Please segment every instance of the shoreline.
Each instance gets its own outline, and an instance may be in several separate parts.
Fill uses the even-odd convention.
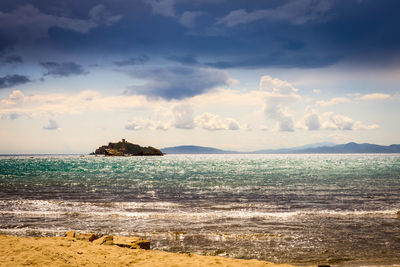
[[[278,264],[254,259],[250,260],[238,259],[215,256],[205,256],[189,253],[174,253],[155,250],[135,249],[131,249],[114,245],[103,245],[98,242],[92,242],[88,240],[81,240],[71,237],[23,237],[4,235],[0,235],[0,266],[26,266],[26,265],[39,266],[142,266],[229,266],[233,267],[246,266],[294,267],[294,265],[284,264]],[[118,237],[123,239],[128,237]]]
[[[398,190],[400,183],[400,157],[382,156],[355,157],[351,156],[286,157],[235,157],[225,157],[213,156],[200,157],[172,156],[168,161],[87,158],[47,156],[42,159],[12,158],[0,161],[0,166],[4,171],[1,177],[0,234],[24,237],[45,237],[63,236],[69,229],[124,236],[141,236],[151,240],[151,249],[183,254],[190,253],[207,256],[219,256],[240,259],[252,259],[303,266],[328,264],[332,266],[400,266],[400,247],[399,236],[396,231],[400,226],[400,198]],[[23,246],[21,250],[32,250]]]
[[[168,252],[159,250],[147,249],[146,240],[138,237],[117,236],[113,236],[115,243],[110,243],[107,235],[99,237],[95,234],[70,234],[75,231],[66,232],[66,237],[55,236],[51,237],[40,237],[16,236],[0,234],[0,266],[61,266],[65,267],[74,266],[171,266],[221,266],[240,267],[244,266],[255,267],[263,266],[274,267],[325,266],[329,267],[340,266],[366,266],[373,267],[400,266],[400,264],[395,264],[380,260],[371,262],[360,260],[346,260],[326,261],[313,264],[297,264],[277,263],[254,259],[240,259],[220,256],[204,255],[200,255],[189,252]],[[144,247],[139,243],[144,243]]]

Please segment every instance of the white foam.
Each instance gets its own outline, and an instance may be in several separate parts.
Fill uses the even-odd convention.
[[[387,216],[391,217],[395,216],[399,209],[381,210],[360,210],[348,211],[326,210],[286,211],[275,211],[277,207],[266,204],[265,205],[253,204],[238,204],[216,205],[209,207],[192,207],[170,202],[84,202],[45,200],[0,200],[0,215],[12,214],[18,216],[86,216],[90,217],[97,216],[103,217],[114,216],[140,218],[177,220],[175,219],[190,220],[232,218],[244,219],[253,218],[267,219],[272,218],[290,219],[294,217],[332,216],[337,217],[347,217],[351,216],[362,217],[378,217]]]
[[[397,210],[371,211],[301,211],[279,212],[268,212],[252,210],[226,210],[222,211],[218,210],[214,211],[205,210],[197,211],[192,211],[172,208],[163,210],[161,212],[157,210],[153,211],[127,211],[107,208],[103,210],[101,208],[93,210],[88,208],[77,210],[72,209],[66,210],[6,210],[0,211],[0,215],[12,215],[24,217],[38,217],[42,216],[49,217],[67,217],[71,216],[99,218],[116,217],[124,217],[142,219],[176,220],[191,221],[225,219],[249,219],[253,218],[264,219],[291,219],[295,217],[322,217],[326,216],[341,217],[395,217]]]

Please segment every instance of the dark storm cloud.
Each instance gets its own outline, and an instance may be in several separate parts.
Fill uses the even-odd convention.
[[[8,56],[0,57],[0,65],[1,63],[6,64],[23,63],[23,60],[21,56],[13,55]]]
[[[123,15],[116,14],[112,14],[101,4],[94,5],[87,9],[85,16],[78,17],[76,13],[68,14],[64,12],[60,12],[59,8],[55,2],[49,3],[49,7],[54,7],[54,10],[50,9],[44,11],[31,3],[41,1],[12,1],[16,4],[7,6],[8,8],[0,9],[0,51],[7,49],[19,44],[28,46],[35,45],[35,41],[42,41],[48,37],[48,31],[52,28],[60,28],[69,30],[84,34],[97,27],[102,26],[109,26],[119,21]],[[2,6],[9,1],[2,1]]]
[[[13,75],[7,75],[3,77],[0,77],[0,89],[13,87],[16,86],[21,85],[32,81],[26,76],[22,75],[15,74]]]
[[[143,70],[137,70],[127,73],[133,77],[142,79],[146,81],[143,86],[131,86],[130,89],[127,93],[138,94],[142,94],[152,98],[163,98],[168,100],[175,99],[181,99],[198,95],[218,86],[228,85],[230,81],[229,75],[224,71],[208,68],[199,68],[183,66],[171,66],[173,67],[158,68]]]
[[[217,23],[227,25],[225,26],[232,27],[241,24],[251,23],[258,20],[288,21],[294,24],[304,24],[309,21],[329,19],[328,11],[332,8],[333,4],[336,0],[291,0],[275,8],[262,9],[258,9],[248,12],[243,8],[231,11],[228,15],[218,19]]]
[[[72,62],[64,62],[60,63],[54,62],[42,62],[39,64],[47,70],[47,72],[43,74],[45,75],[43,76],[65,77],[73,75],[81,75],[88,74],[89,72],[85,70],[82,66],[76,63]]]
[[[169,60],[184,64],[191,65],[195,65],[200,64],[197,60],[193,55],[173,55],[169,56],[164,57]]]
[[[397,12],[400,8],[400,1],[396,0],[374,1],[370,0],[285,0],[281,1],[235,0],[226,1],[220,0],[195,1],[183,0],[121,0],[81,1],[21,0],[15,1],[7,0],[0,3],[0,50],[15,45],[22,44],[36,46],[35,42],[27,43],[25,39],[29,36],[58,49],[62,59],[64,51],[71,51],[95,57],[106,55],[112,63],[128,66],[139,62],[132,55],[145,54],[155,58],[164,58],[185,64],[202,64],[219,68],[295,67],[302,68],[311,68],[328,66],[340,61],[356,65],[377,64],[384,66],[399,65],[400,49],[400,17]],[[121,58],[129,58],[125,60],[115,60]]]
[[[313,51],[305,51],[300,55],[294,52],[286,51],[285,55],[281,54],[273,54],[265,56],[251,56],[244,58],[234,58],[230,60],[224,61],[209,62],[204,65],[206,65],[215,68],[223,69],[234,68],[255,68],[260,67],[271,66],[287,68],[315,68],[327,66],[334,64],[340,60],[340,56],[328,55],[316,55],[311,52]]]
[[[0,30],[0,54],[1,54],[12,48],[16,43],[15,39],[5,33]]]
[[[140,55],[140,56],[133,57],[119,61],[115,61],[114,64],[121,67],[126,66],[138,65],[142,65],[148,61],[149,60],[148,56],[144,55]]]

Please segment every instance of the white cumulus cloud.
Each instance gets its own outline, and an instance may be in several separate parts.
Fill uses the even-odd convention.
[[[205,130],[213,131],[222,130],[230,130],[249,129],[248,124],[242,127],[236,119],[230,118],[225,118],[215,114],[208,113],[204,113],[194,118],[193,115],[193,109],[190,105],[184,104],[180,104],[182,105],[177,105],[172,108],[172,113],[173,119],[169,121],[156,121],[149,119],[135,118],[127,122],[124,129],[137,131],[138,130],[167,130],[174,126],[177,129],[193,129],[197,127],[201,128]]]
[[[237,120],[236,120],[232,118],[223,118],[218,115],[213,114],[209,113],[205,113],[195,118],[197,119],[195,119],[196,126],[203,128],[203,129],[212,131],[219,130],[237,130],[241,129],[241,127]]]
[[[363,124],[361,121],[356,121],[349,117],[344,115],[339,114],[335,114],[332,112],[324,112],[320,118],[322,122],[322,127],[320,128],[331,130],[367,130],[378,129],[379,125],[376,124],[368,125]]]
[[[43,125],[43,129],[48,130],[59,130],[60,128],[58,124],[55,120],[51,119],[49,119],[48,124],[44,126]]]
[[[367,125],[358,120],[355,120],[345,115],[340,114],[336,114],[332,112],[326,112],[319,114],[317,110],[307,107],[306,112],[304,118],[304,125],[309,131],[324,130],[341,130],[346,131],[369,130],[378,129],[379,125],[375,124]]]
[[[155,121],[148,119],[136,118],[131,120],[130,120],[126,123],[125,128],[126,130],[130,130],[134,131],[147,129],[150,130],[168,130],[170,127],[170,123],[168,122],[165,123],[160,121]]]
[[[294,93],[298,92],[298,89],[296,88],[290,83],[286,81],[278,79],[279,78],[273,78],[270,76],[266,75],[261,77],[259,88],[260,90],[272,93],[278,95],[290,95]]]
[[[85,90],[75,94],[50,93],[46,94],[25,95],[24,93],[18,90],[14,90],[9,96],[8,98],[5,98],[0,101],[0,114],[19,113],[23,113],[29,116],[38,116],[42,115],[51,116],[54,114],[82,114],[89,111],[133,109],[140,108],[142,109],[150,105],[145,96],[127,96],[123,95],[113,96],[103,96],[100,92],[92,90]]]
[[[1,102],[2,103],[6,105],[13,105],[20,104],[24,102],[25,95],[19,90],[15,90],[10,94],[8,99],[2,99]]]
[[[265,100],[264,113],[267,119],[275,120],[277,124],[277,128],[279,131],[283,131],[294,132],[294,124],[293,119],[287,107],[292,103],[302,98],[297,94],[298,90],[290,83],[286,81],[282,80],[266,75],[261,77],[260,83],[259,90],[265,92]]]
[[[350,99],[343,97],[335,97],[337,98],[332,98],[332,99],[327,101],[321,100],[316,102],[317,106],[325,107],[339,104],[348,103],[350,102]]]
[[[367,94],[359,98],[361,100],[382,100],[389,99],[391,96],[388,94],[376,93],[372,93],[374,94]]]
[[[174,123],[175,128],[182,129],[192,129],[195,127],[194,116],[194,111],[191,105],[187,104],[180,104],[173,107],[172,110],[173,115],[174,119]]]
[[[319,116],[316,111],[308,107],[306,111],[306,114],[304,118],[305,124],[307,128],[307,129],[312,131],[315,130],[319,130],[321,126],[320,120]]]

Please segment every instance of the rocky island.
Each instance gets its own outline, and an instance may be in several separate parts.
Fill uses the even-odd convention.
[[[110,142],[108,145],[104,145],[95,150],[94,155],[117,156],[161,156],[164,154],[158,149],[150,146],[148,147],[143,147],[139,145],[130,143],[128,142],[124,139],[121,139],[123,140],[115,143]]]

